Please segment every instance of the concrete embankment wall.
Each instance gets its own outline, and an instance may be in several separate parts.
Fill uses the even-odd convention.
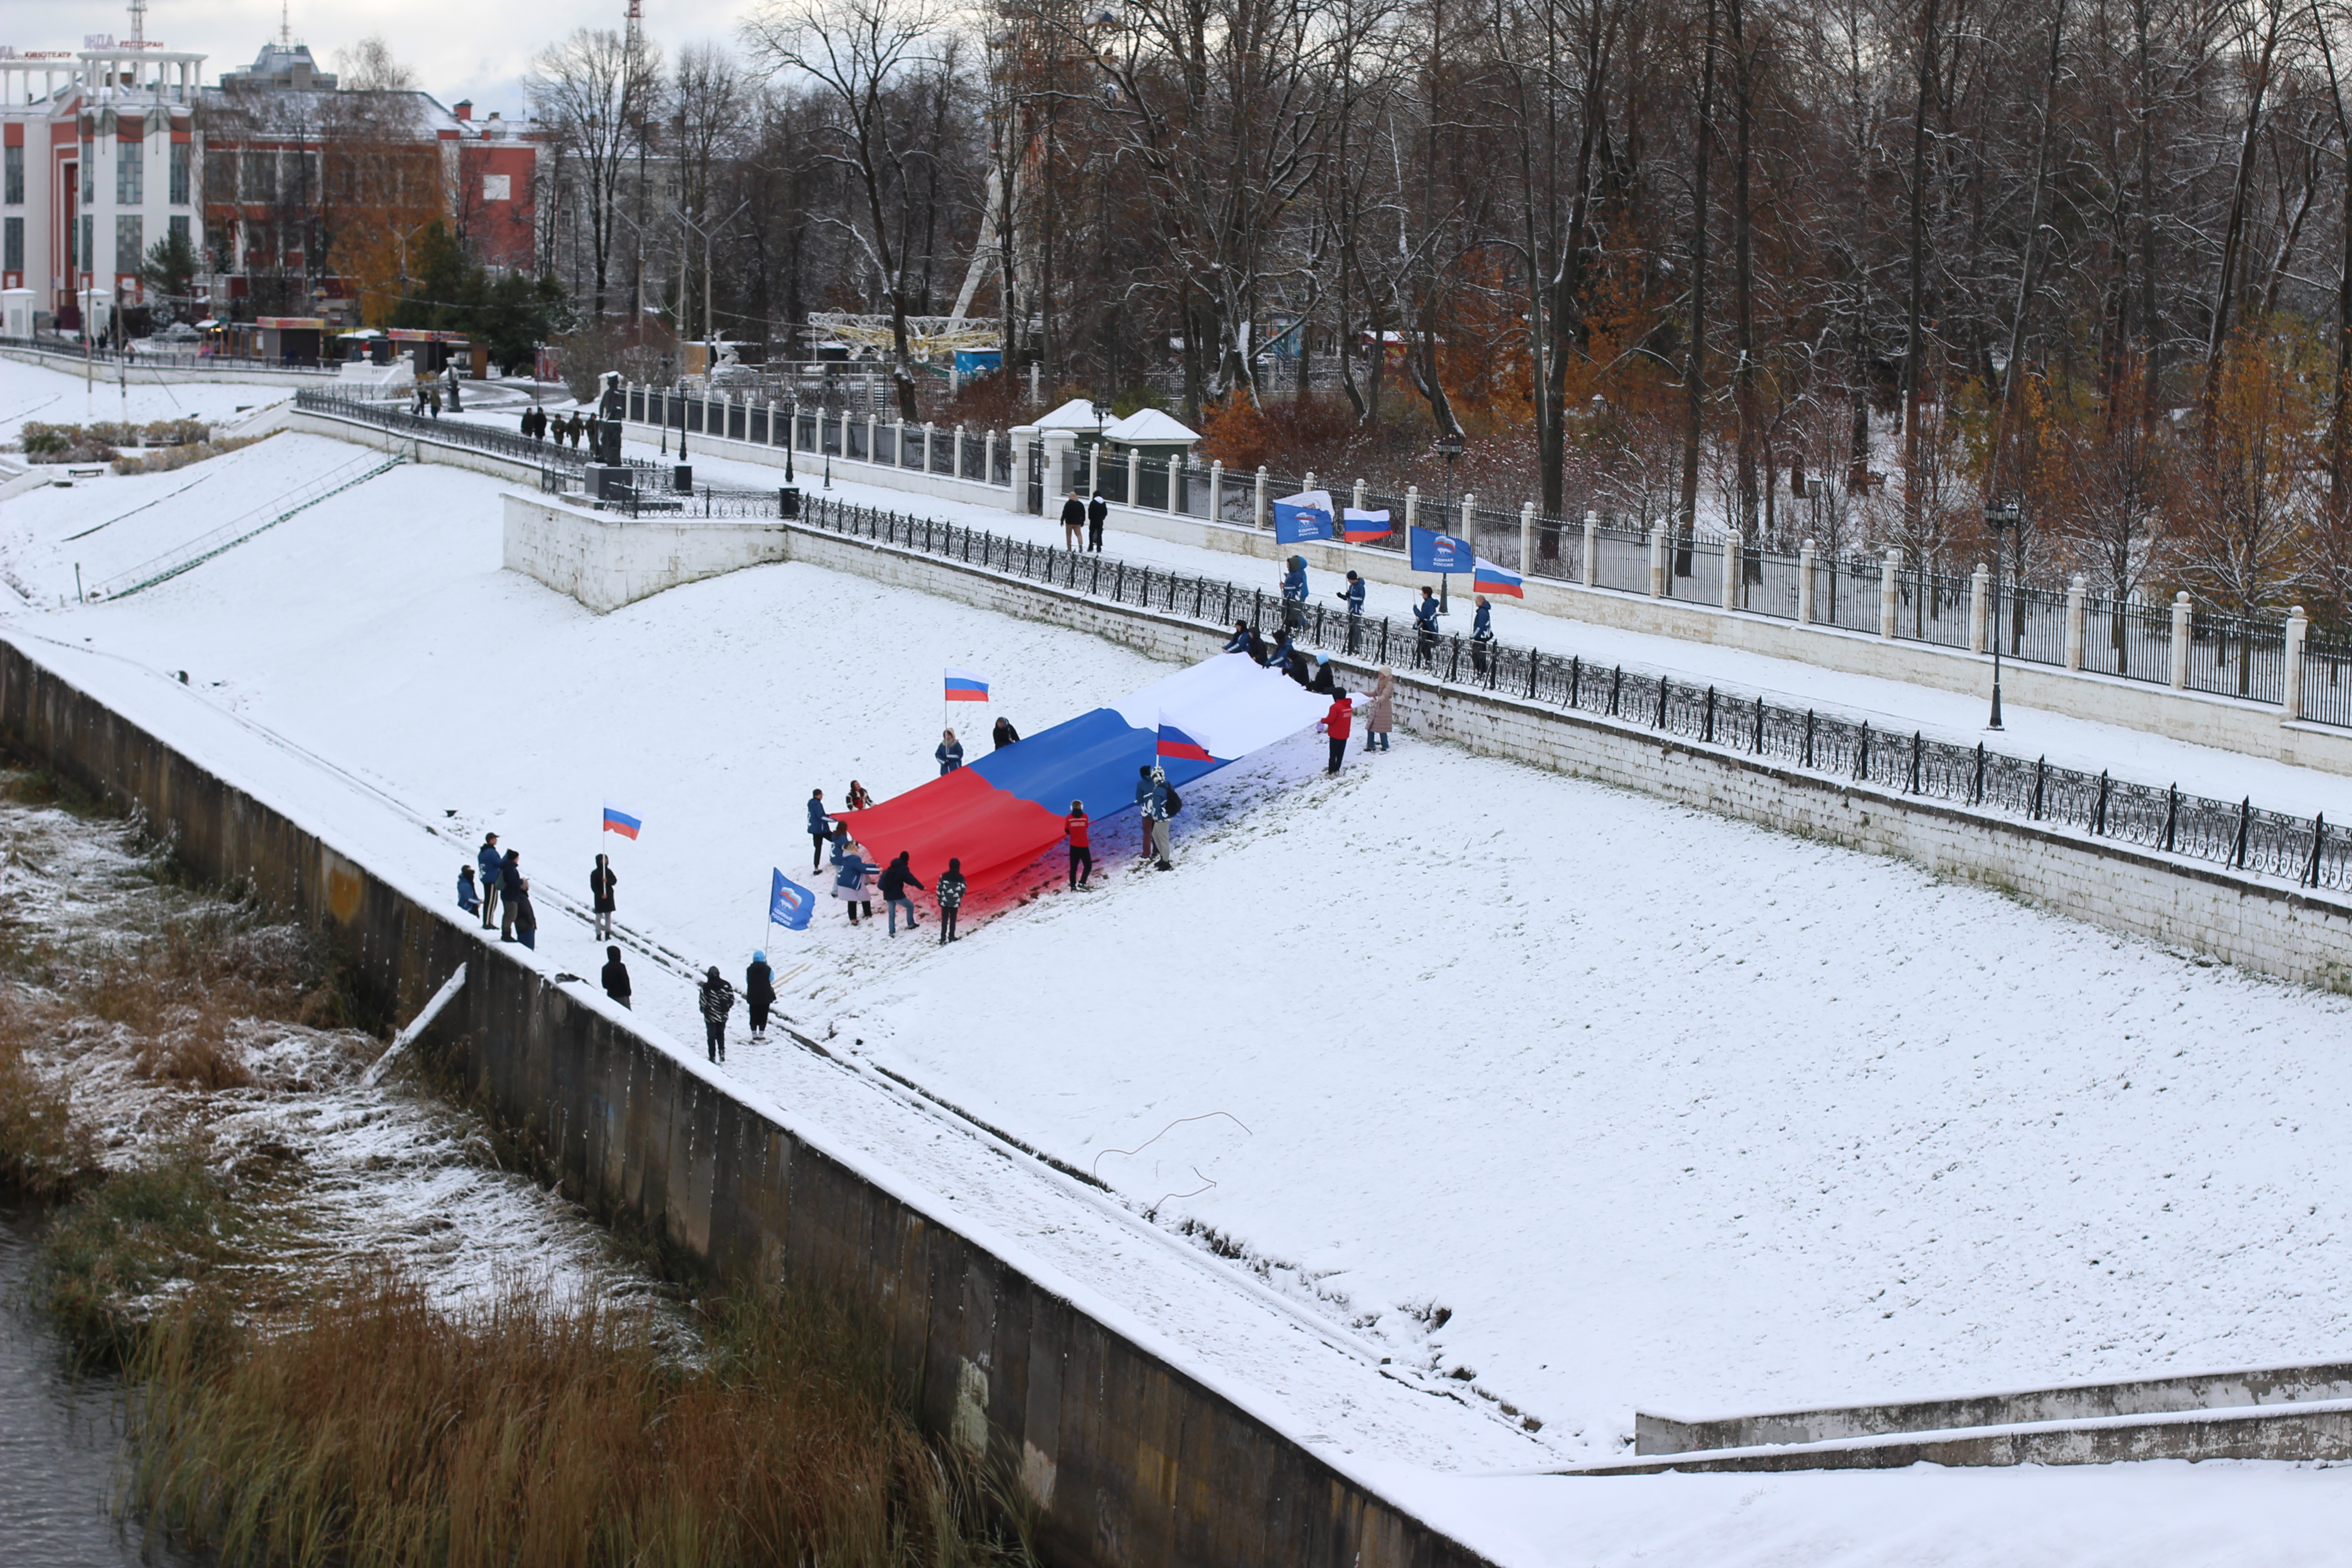
[[[1398,671],[1396,705],[1400,727],[1473,750],[1634,789],[1714,812],[1914,861],[1938,874],[1987,883],[2103,928],[2141,936],[2297,983],[2352,992],[2352,899],[2332,892],[2301,890],[2224,868],[2054,827],[1909,796],[1673,737],[1622,720],[1445,685]],[[1171,662],[1196,659],[1213,650],[1223,630],[1175,615],[1114,604],[955,561],[800,524],[777,523],[776,554],[1100,636]],[[510,494],[506,499],[509,565],[569,593],[564,582],[585,575],[606,599],[633,579],[626,525],[548,498]],[[1362,662],[1335,656],[1355,690],[1369,689],[1373,672]],[[709,547],[716,554],[742,545],[715,533]]]
[[[856,1168],[730,1094],[721,1079],[634,1031],[600,1004],[579,1000],[465,924],[427,908],[269,805],[232,785],[64,679],[13,642],[0,640],[0,736],[29,761],[147,817],[198,876],[246,884],[268,908],[315,923],[334,945],[361,1008],[381,1025],[410,1017],[462,963],[469,981],[425,1037],[494,1115],[521,1132],[559,1174],[563,1188],[607,1222],[635,1227],[713,1274],[744,1271],[818,1286],[879,1327],[928,1430],[977,1450],[1037,1501],[1048,1562],[1118,1568],[1224,1563],[1243,1568],[1472,1568],[1485,1561],[1321,1460],[1241,1405],[894,1189],[886,1175]]]
[[[131,384],[234,384],[278,386],[331,388],[338,384],[337,376],[316,372],[272,369],[263,366],[207,365],[185,366],[142,363],[134,361],[125,366],[109,359],[87,363],[69,353],[0,345],[0,357],[71,375],[86,374],[100,389],[114,385],[119,379]]]

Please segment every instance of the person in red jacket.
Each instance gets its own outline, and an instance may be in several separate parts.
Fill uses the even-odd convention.
[[[1347,742],[1352,731],[1352,707],[1350,699],[1345,689],[1338,692],[1323,721],[1323,726],[1329,739],[1329,758],[1326,773],[1335,773],[1339,771]]]
[[[1089,836],[1089,820],[1080,800],[1073,800],[1066,823],[1066,834],[1069,847],[1069,886],[1072,890],[1083,888],[1091,873],[1092,864]]]

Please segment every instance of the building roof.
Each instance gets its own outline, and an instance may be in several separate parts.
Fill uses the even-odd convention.
[[[1106,439],[1128,445],[1191,445],[1203,438],[1164,412],[1154,408],[1146,408],[1108,426],[1103,432]]]
[[[1091,433],[1101,427],[1092,402],[1085,397],[1072,399],[1032,422],[1040,430],[1081,430]]]

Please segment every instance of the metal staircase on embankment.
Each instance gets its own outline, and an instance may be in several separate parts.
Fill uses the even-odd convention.
[[[403,454],[371,452],[278,497],[201,536],[98,584],[89,595],[94,599],[121,599],[173,578],[214,558],[328,499],[373,479],[408,459]]]

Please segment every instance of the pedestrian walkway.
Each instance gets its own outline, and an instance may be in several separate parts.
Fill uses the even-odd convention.
[[[2352,777],[2149,734],[2126,726],[2073,718],[2004,701],[2004,731],[1988,733],[1989,698],[1956,693],[1713,645],[1603,626],[1540,613],[1509,602],[1494,604],[1496,637],[1556,655],[1728,689],[1793,707],[1811,707],[1893,731],[1972,746],[1981,742],[2013,755],[2046,758],[2051,763],[2224,799],[2252,796],[2258,805],[2284,813],[2352,822]],[[835,478],[830,493],[845,501],[972,526],[1045,546],[1062,545],[1058,520],[921,496]],[[1105,548],[1125,561],[1243,583],[1262,579],[1271,600],[1278,591],[1280,563],[1118,531],[1114,525]],[[698,479],[770,489],[777,471],[763,464],[695,456]],[[1366,616],[1406,625],[1418,589],[1371,583],[1368,588]],[[1310,600],[1336,611],[1346,579],[1337,573],[1310,573]],[[1456,592],[1444,627],[1467,634],[1474,603],[1468,592]]]

